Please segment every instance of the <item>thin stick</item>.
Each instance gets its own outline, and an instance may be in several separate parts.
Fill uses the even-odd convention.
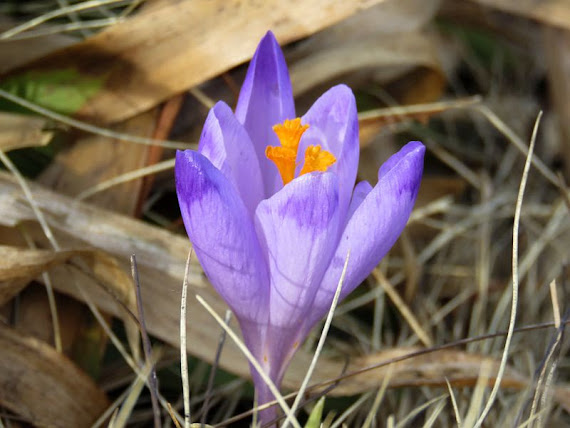
[[[147,360],[141,371],[143,376],[137,376],[130,387],[129,392],[119,411],[116,416],[113,426],[118,428],[122,428],[126,426],[140,395],[146,383],[146,380],[154,369],[152,360]]]
[[[21,34],[10,38],[10,41],[21,40],[28,40],[34,38],[44,37],[46,36],[68,32],[71,32],[79,30],[92,29],[107,27],[114,25],[123,21],[123,19],[114,17],[112,18],[105,18],[83,22],[75,22],[57,25],[47,28]]]
[[[45,270],[42,274],[48,300],[48,305],[50,310],[50,314],[52,319],[55,349],[60,353],[62,352],[62,344],[58,311],[53,287],[49,273]],[[37,247],[24,226],[20,226],[21,232],[24,239],[30,248],[36,249]]]
[[[108,4],[117,3],[124,3],[124,0],[93,0],[84,2],[67,7],[60,8],[44,14],[28,21],[18,26],[12,28],[0,34],[0,40],[6,40],[18,34],[35,27],[54,18],[84,10],[97,7]]]
[[[214,310],[200,295],[196,295],[196,298],[199,302],[210,314],[227,333],[236,344],[240,350],[246,357],[253,366],[269,388],[271,392],[276,398],[278,403],[286,414],[290,414],[290,409],[283,397],[273,382],[264,371],[260,364],[235,333],[226,325],[218,314]],[[293,414],[292,423],[296,428],[302,428],[294,415]]]
[[[457,427],[462,427],[462,422],[461,417],[457,403],[452,387],[447,377],[445,378],[453,408],[456,421]]]
[[[359,113],[358,116],[359,121],[386,118],[392,118],[400,116],[407,117],[416,114],[436,112],[441,112],[452,109],[458,109],[470,107],[481,102],[483,98],[479,95],[450,101],[443,101],[432,103],[428,103],[405,106],[393,106],[384,108],[369,110]]]
[[[432,153],[440,160],[451,168],[456,172],[477,190],[481,190],[482,184],[479,176],[464,163],[457,158],[451,153],[429,138],[425,138],[424,143],[431,153]]]
[[[187,296],[188,282],[188,276],[192,252],[192,248],[188,254],[185,270],[182,289],[181,304],[180,327],[180,343],[181,373],[183,393],[184,409],[184,427],[189,428],[191,420],[190,397],[190,392],[188,370],[187,348],[186,319]]]
[[[542,115],[542,110],[536,119],[524,167],[516,203],[513,230],[512,261],[512,274],[513,278],[512,285],[512,300],[510,320],[501,361],[494,385],[489,398],[481,414],[475,424],[473,428],[479,428],[483,423],[490,410],[493,405],[499,389],[506,366],[509,351],[515,325],[517,312],[519,280],[518,273],[518,255],[519,229],[523,198],[530,168],[537,135],[538,129]]]
[[[478,104],[471,107],[475,110],[478,111],[486,117],[492,125],[510,141],[522,153],[527,157],[529,151],[521,138],[500,119],[490,108],[483,104]],[[544,164],[540,158],[532,156],[531,159],[533,165],[543,176],[557,188],[561,189],[560,182],[556,175],[550,171],[548,167]]]
[[[560,326],[561,320],[560,310],[556,286],[556,281],[553,279],[549,285],[551,298],[553,309],[553,313],[554,325],[557,330]]]
[[[558,328],[556,334],[554,341],[547,351],[547,355],[542,364],[536,386],[535,394],[532,403],[529,419],[534,417],[536,413],[539,421],[540,421],[540,413],[537,414],[539,400],[544,409],[544,408],[548,387],[551,383],[552,377],[557,365],[557,361],[554,360],[549,371],[548,369],[548,365],[551,359],[553,359],[557,351],[559,352],[559,346],[562,336],[563,329]]]
[[[413,409],[402,419],[395,425],[395,428],[403,428],[419,414],[425,410],[433,404],[446,398],[446,394],[443,394],[430,400],[424,403]]]
[[[206,421],[207,415],[209,408],[209,404],[212,393],[213,385],[215,376],[225,341],[226,337],[226,333],[223,329],[220,335],[214,361],[210,373],[207,385],[207,388],[204,400],[203,409],[203,413],[201,419],[201,427],[204,428]],[[225,325],[229,325],[229,322],[231,318],[231,311],[227,309],[224,320]]]
[[[32,209],[46,237],[52,246],[54,250],[59,251],[61,248],[55,239],[54,235],[49,227],[45,218],[33,196],[31,191],[27,183],[15,166],[4,152],[0,150],[0,159],[2,162],[15,177]]]
[[[338,282],[336,290],[318,343],[310,365],[300,387],[290,412],[281,428],[287,428],[291,418],[295,413],[304,394],[313,372],[325,342],[339,298],[346,272],[350,255],[350,250],[349,250],[346,257],[341,276]]]
[[[344,421],[346,419],[353,413],[357,410],[369,399],[373,392],[369,391],[369,392],[364,393],[340,415],[330,427],[331,428],[338,428]]]
[[[108,129],[99,127],[82,122],[42,107],[10,93],[0,88],[0,96],[19,105],[24,107],[41,115],[75,128],[98,135],[119,140],[127,141],[138,144],[149,145],[154,145],[161,146],[165,148],[176,149],[184,149],[193,148],[193,145],[186,143],[173,141],[157,140],[115,132]]]
[[[150,340],[147,332],[142,302],[141,290],[136,260],[136,256],[134,254],[130,256],[131,266],[131,271],[137,299],[137,306],[139,318],[139,322],[141,329],[141,333],[145,358],[150,367],[150,390],[154,419],[154,424],[155,428],[161,428],[160,413],[160,409],[158,404],[157,391],[158,390],[156,373],[154,363],[152,359],[152,352]]]
[[[130,389],[125,389],[111,404],[97,419],[91,426],[90,428],[98,428],[108,421],[111,415],[116,412],[120,404],[127,398],[130,393]]]
[[[133,0],[135,1],[131,1],[129,5],[120,13],[120,18],[125,18],[131,14],[136,8],[141,3],[146,0]]]
[[[424,424],[422,428],[428,428],[433,426],[439,415],[444,408],[446,404],[446,401],[442,399],[441,401],[437,402],[431,414]]]
[[[110,179],[101,182],[83,191],[76,196],[76,200],[83,200],[103,191],[115,186],[153,174],[174,168],[175,163],[175,159],[168,159],[168,160],[134,170],[128,172],[114,177]]]
[[[81,24],[81,20],[79,18],[78,14],[74,12],[70,12],[67,14],[68,18],[72,23],[77,24]],[[56,0],[60,8],[64,8],[69,7],[69,5],[68,0]],[[86,38],[90,35],[88,31],[82,30],[81,31],[81,35],[85,38]],[[14,40],[14,38],[11,39]]]
[[[432,347],[433,342],[425,330],[421,326],[419,322],[407,305],[402,299],[389,281],[379,269],[375,269],[372,273],[373,276],[395,305],[423,344],[427,347]]]
[[[361,428],[369,428],[371,425],[375,417],[379,407],[384,397],[391,378],[393,373],[393,366],[391,365],[386,368],[388,369],[386,374],[383,378],[382,383],[377,393],[373,403]]]
[[[176,420],[176,415],[172,406],[170,403],[167,403],[169,413],[171,417],[171,419],[174,423],[176,427],[177,428],[182,428],[177,419]]]
[[[210,109],[215,106],[215,101],[214,101],[207,95],[201,90],[197,87],[194,87],[189,89],[190,94],[191,94],[203,105],[208,109]]]

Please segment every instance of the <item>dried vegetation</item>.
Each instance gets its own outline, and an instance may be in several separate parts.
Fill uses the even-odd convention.
[[[234,105],[247,62],[263,32],[271,28],[284,46],[300,111],[304,110],[322,89],[342,80],[354,87],[359,105],[362,145],[360,178],[374,182],[378,165],[406,141],[418,138],[428,146],[425,174],[417,205],[405,234],[369,279],[336,309],[329,334],[296,415],[301,423],[315,410],[307,426],[453,426],[569,426],[570,408],[568,341],[563,334],[568,323],[570,220],[570,193],[564,181],[570,180],[570,4],[565,0],[522,2],[511,0],[418,0],[350,1],[118,0],[66,1],[6,1],[0,7],[0,159],[5,168],[0,173],[0,426],[157,426],[184,426],[184,418],[217,426],[249,426],[253,399],[247,360],[233,340],[220,341],[223,330],[201,302],[223,315],[226,306],[211,288],[194,257],[187,266],[187,327],[184,338],[189,357],[183,383],[180,373],[180,299],[190,245],[183,231],[173,189],[173,148],[194,148],[209,106],[220,98]],[[301,388],[321,331],[316,329],[293,363],[284,382],[286,393]],[[130,272],[130,255],[136,254],[138,281],[134,287]],[[529,157],[531,134],[537,124],[535,147]],[[529,173],[521,200],[525,159]],[[155,367],[159,386],[152,381]]]

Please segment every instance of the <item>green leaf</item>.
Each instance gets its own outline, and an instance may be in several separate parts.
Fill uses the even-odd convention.
[[[324,405],[325,399],[324,395],[317,403],[313,409],[305,426],[305,428],[319,428],[321,422]]]
[[[5,80],[0,84],[1,88],[13,94],[46,108],[63,114],[72,115],[78,112],[86,102],[100,90],[104,83],[105,77],[95,77],[83,75],[73,68],[67,68],[59,70],[39,71],[31,71],[10,77]],[[15,109],[6,108],[11,111]]]

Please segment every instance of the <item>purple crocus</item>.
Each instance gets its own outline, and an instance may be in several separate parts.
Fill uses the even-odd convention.
[[[300,119],[296,116],[289,74],[282,52],[273,34],[269,31],[261,41],[251,62],[234,113],[224,102],[219,102],[211,109],[205,123],[197,151],[177,151],[175,169],[177,193],[184,223],[196,255],[213,286],[231,308],[239,322],[246,344],[278,388],[293,354],[310,330],[329,310],[349,249],[350,259],[341,293],[342,300],[366,278],[394,244],[407,222],[416,198],[423,169],[424,146],[419,142],[410,142],[380,167],[375,188],[365,181],[355,185],[359,155],[358,119],[354,95],[346,85],[338,85],[326,91]],[[275,398],[253,367],[252,374],[260,405]],[[262,412],[261,419],[267,421],[272,416],[271,412]]]

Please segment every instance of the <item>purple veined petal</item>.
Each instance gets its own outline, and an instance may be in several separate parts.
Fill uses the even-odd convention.
[[[267,257],[271,286],[269,325],[271,330],[267,334],[266,346],[271,372],[280,374],[298,344],[293,344],[299,335],[299,327],[307,316],[318,287],[334,252],[339,221],[338,202],[338,182],[335,174],[317,172],[304,175],[293,180],[271,198],[261,202],[256,212],[256,228]]]
[[[295,119],[295,110],[291,84],[287,67],[281,48],[272,32],[268,32],[260,42],[249,66],[246,77],[241,89],[235,113],[237,119],[243,124],[253,143],[257,154],[263,175],[266,197],[270,197],[282,184],[278,171],[274,164],[265,157],[265,150],[267,145],[278,146],[280,142],[272,129],[274,125],[281,123],[286,119]]]
[[[333,173],[311,173],[295,179],[271,198],[261,202],[256,212],[256,226],[262,247],[266,253],[271,285],[270,320],[272,326],[284,327],[296,324],[296,320],[305,315],[306,308],[312,299],[333,254],[335,241],[331,238],[338,228],[338,181]]]
[[[337,174],[339,178],[339,200],[341,224],[344,224],[357,174],[359,154],[359,133],[357,112],[355,98],[350,88],[345,85],[339,85],[330,89],[319,98],[302,118],[302,124],[308,124],[309,128],[302,137],[298,155],[299,170],[303,163],[305,151],[308,145],[320,145],[323,149],[332,153],[336,158],[336,162],[327,170]]]
[[[234,185],[246,206],[252,218],[258,204],[264,197],[263,181],[256,153],[248,134],[240,123],[235,117],[229,106],[222,102],[218,102],[210,111],[206,120],[200,139],[198,151],[212,162],[213,166],[220,170]]]
[[[354,189],[347,216],[347,223],[354,213],[364,200],[373,188],[368,181],[362,181],[357,183]]]
[[[421,142],[410,142],[388,160],[379,170],[379,181],[360,204],[348,222],[313,304],[310,318],[305,326],[308,330],[328,312],[339,281],[347,254],[350,249],[350,256],[340,298],[344,298],[365,279],[391,248],[405,227],[414,205],[422,177],[425,148]]]
[[[186,230],[194,248],[196,255],[212,285],[235,313],[238,318],[266,324],[269,299],[269,284],[267,266],[259,244],[251,216],[232,184],[206,157],[194,151],[177,151],[175,167],[176,186],[179,203]]]

